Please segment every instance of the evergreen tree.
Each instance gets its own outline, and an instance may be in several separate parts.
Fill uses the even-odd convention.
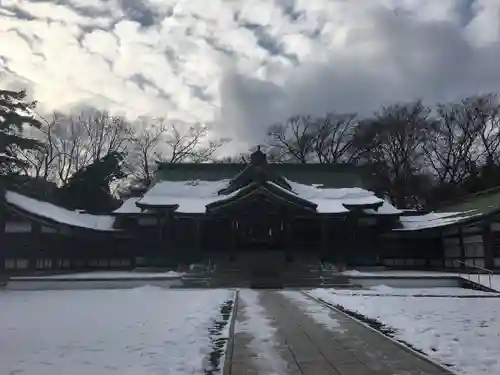
[[[81,209],[91,213],[108,213],[117,207],[117,200],[111,195],[110,185],[112,182],[125,176],[121,169],[123,160],[123,155],[118,152],[110,152],[102,158],[97,160],[88,166],[76,172],[62,189],[63,199],[66,207],[74,209]]]
[[[21,91],[17,92],[0,89],[0,175],[7,184],[12,183],[12,179],[7,177],[18,175],[24,162],[18,158],[17,151],[22,150],[33,149],[39,146],[40,143],[36,140],[23,137],[23,131],[25,126],[40,128],[41,124],[33,115],[32,110],[36,106],[36,102],[26,102],[26,91]]]

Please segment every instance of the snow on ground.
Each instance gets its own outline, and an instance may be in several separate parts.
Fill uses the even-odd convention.
[[[479,300],[474,298],[425,297],[367,296],[334,294],[328,289],[316,289],[309,293],[314,296],[322,299],[332,304],[340,304],[349,310],[358,312],[370,318],[379,320],[386,325],[396,329],[395,338],[406,342],[423,351],[432,358],[444,364],[451,364],[458,373],[466,375],[488,375],[500,373],[500,298],[487,298]]]
[[[415,276],[458,276],[458,273],[452,271],[448,272],[444,271],[430,271],[394,270],[372,271],[367,272],[363,271],[355,270],[346,270],[341,273],[347,276],[406,276],[410,277]]]
[[[42,276],[31,276],[21,277],[24,279],[29,279],[31,278],[39,280],[54,279],[102,279],[133,279],[156,278],[181,278],[183,274],[175,271],[159,272],[142,272],[120,271],[97,271],[93,272],[88,272],[65,274]],[[12,279],[16,279],[14,276]]]
[[[280,355],[275,347],[276,337],[276,328],[272,326],[271,320],[266,314],[265,309],[260,305],[259,292],[251,290],[241,290],[239,293],[239,299],[242,304],[245,317],[245,321],[237,323],[235,333],[243,332],[253,337],[248,348],[258,355],[255,359],[255,364],[262,373],[277,374],[286,374],[287,363]]]
[[[345,332],[345,330],[340,327],[340,323],[335,319],[331,317],[328,311],[321,305],[317,303],[312,303],[311,299],[310,299],[300,292],[298,291],[282,291],[281,294],[295,303],[303,311],[317,322],[324,326],[330,330],[336,332]]]
[[[0,374],[46,375],[98,375],[203,374],[207,355],[211,350],[208,329],[213,326],[213,319],[218,318],[220,305],[234,294],[226,290],[174,291],[151,287],[144,287],[130,290],[92,291],[0,292]]]
[[[380,285],[378,286],[374,286],[367,289],[354,290],[342,289],[329,289],[331,293],[342,295],[371,295],[416,296],[473,296],[482,297],[486,296],[491,297],[500,297],[500,293],[494,293],[468,289],[456,287],[443,287],[421,288],[395,288],[384,285]]]

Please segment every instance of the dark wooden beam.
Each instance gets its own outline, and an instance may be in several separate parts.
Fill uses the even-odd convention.
[[[492,245],[492,236],[491,221],[484,222],[482,235],[483,239],[483,246],[484,262],[485,268],[490,269],[494,267],[494,257]]]

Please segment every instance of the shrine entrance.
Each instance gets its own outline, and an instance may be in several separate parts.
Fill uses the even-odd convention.
[[[250,216],[243,217],[234,221],[233,232],[235,240],[235,248],[239,251],[251,250],[260,252],[264,251],[279,250],[285,250],[287,244],[286,237],[287,239],[286,226],[278,216],[272,215],[258,216],[260,217]]]

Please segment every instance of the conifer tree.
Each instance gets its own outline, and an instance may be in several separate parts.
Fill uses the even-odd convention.
[[[12,91],[0,89],[0,178],[4,181],[3,184],[8,185],[11,180],[9,177],[17,175],[20,171],[20,167],[25,163],[18,158],[17,151],[22,150],[33,149],[41,145],[37,140],[24,137],[23,130],[27,127],[41,128],[41,124],[35,117],[32,111],[36,105],[35,101],[30,102],[26,100],[26,91]]]

